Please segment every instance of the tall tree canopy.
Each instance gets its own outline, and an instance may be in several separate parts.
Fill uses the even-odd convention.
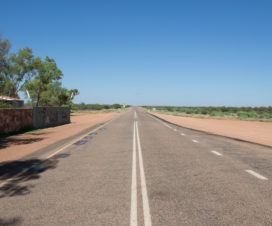
[[[34,56],[31,49],[29,48],[25,48],[23,49],[19,49],[17,53],[14,53],[9,56],[7,60],[7,64],[3,71],[4,71],[3,75],[5,83],[4,92],[7,96],[15,97],[19,97],[18,92],[22,90],[23,86],[32,79],[34,71]]]
[[[74,96],[79,94],[77,89],[70,90],[62,87],[61,81],[63,74],[56,64],[55,60],[47,56],[45,59],[40,58],[33,55],[32,49],[27,47],[20,49],[15,53],[9,53],[10,48],[11,46],[9,40],[3,40],[0,34],[0,95],[4,95],[17,98],[19,97],[19,92],[24,91],[31,99],[32,105],[39,106],[55,106],[70,105]]]
[[[35,58],[34,61],[34,70],[35,76],[33,80],[29,82],[25,85],[25,89],[29,91],[32,102],[36,102],[36,106],[44,105],[48,105],[48,98],[50,98],[51,97],[47,94],[51,92],[52,84],[56,81],[57,81],[61,79],[63,75],[61,70],[56,65],[55,61],[47,56],[44,61],[39,57]]]
[[[0,33],[0,94],[4,92],[5,79],[4,78],[4,68],[6,68],[7,62],[7,56],[9,52],[11,46],[9,41],[7,40],[3,40],[3,39]]]

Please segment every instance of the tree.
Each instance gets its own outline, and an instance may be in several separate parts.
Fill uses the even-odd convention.
[[[20,49],[15,53],[9,53],[10,48],[11,46],[9,40],[3,40],[0,33],[0,94],[18,98],[19,96],[19,91],[25,91],[28,97],[30,93],[31,103],[37,106],[43,105],[46,106],[54,106],[71,105],[73,98],[80,93],[75,89],[70,90],[62,87],[60,80],[63,76],[62,72],[57,66],[53,58],[46,57],[44,60],[39,57],[34,57],[31,49],[26,47],[27,48]]]
[[[76,95],[80,94],[79,93],[77,89],[72,89],[70,90],[65,88],[61,86],[61,83],[60,83],[53,89],[55,94],[55,99],[54,104],[58,106],[69,105],[71,105],[72,101]]]
[[[76,95],[80,94],[79,93],[77,89],[73,89],[69,90],[65,88],[61,87],[60,86],[59,94],[57,96],[58,102],[58,106],[67,105],[71,105],[72,101]]]
[[[3,88],[4,93],[8,96],[19,98],[18,93],[23,87],[26,83],[30,81],[33,76],[34,62],[34,57],[31,49],[27,47],[23,49],[19,49],[17,53],[14,53],[10,55],[7,59],[6,64],[3,70],[4,86],[4,90]]]
[[[55,82],[61,79],[63,75],[61,71],[57,66],[54,60],[55,59],[50,58],[47,56],[44,61],[39,57],[38,57],[34,59],[34,70],[35,76],[33,80],[29,82],[25,85],[25,90],[29,91],[32,102],[37,103],[34,105],[38,106],[43,105],[48,105],[50,102],[52,94],[52,87],[54,83]]]
[[[7,40],[3,40],[1,34],[0,35],[0,94],[4,94],[4,90],[5,80],[3,72],[4,72],[4,68],[5,68],[7,63],[7,59],[6,59],[10,49],[11,45],[9,41]]]
[[[56,106],[71,105],[72,101],[76,95],[80,94],[79,93],[77,89],[73,89],[69,90],[70,89],[63,88],[61,82],[57,81],[50,85],[50,87],[47,93],[47,96],[51,96],[50,98],[51,102],[47,104],[50,106]]]

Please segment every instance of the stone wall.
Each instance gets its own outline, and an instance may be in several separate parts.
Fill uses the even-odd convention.
[[[70,123],[70,108],[68,107],[34,107],[33,110],[33,127],[36,128],[43,128],[47,127],[60,125]]]
[[[32,109],[0,109],[0,134],[4,134],[18,131],[24,128],[31,127],[33,126],[33,113]]]

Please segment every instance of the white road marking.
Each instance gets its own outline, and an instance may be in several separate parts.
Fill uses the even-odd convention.
[[[77,141],[84,138],[85,136],[86,138],[86,133],[85,135],[79,138],[75,138],[72,142],[59,149],[55,152],[47,156],[46,159],[50,158],[58,153],[62,151],[73,144]],[[118,119],[116,118],[114,119],[113,119],[102,125],[91,131],[88,131],[87,135],[88,134],[92,132],[94,132],[105,126],[110,123],[114,120]]]
[[[216,155],[218,156],[222,156],[222,154],[216,151],[212,150],[211,152]]]
[[[147,114],[148,116],[156,120],[158,120],[156,118],[149,114]]]
[[[165,123],[163,123],[165,126],[171,129],[173,129],[173,128]]]
[[[136,112],[134,112],[134,113],[134,117],[136,120],[137,116]]]
[[[198,141],[193,139],[192,141],[195,143],[200,143]]]
[[[152,225],[151,220],[149,204],[147,190],[145,177],[143,161],[142,155],[142,151],[140,141],[138,126],[138,122],[136,122],[136,127],[137,141],[138,149],[139,165],[140,171],[141,187],[143,204],[144,220],[144,222],[145,226],[150,226]]]
[[[259,174],[252,170],[245,170],[246,172],[258,178],[259,179],[263,180],[267,180],[269,179]]]
[[[163,124],[163,125],[176,132],[178,130],[176,129],[175,129],[170,126],[166,123],[161,121],[158,119],[148,114],[148,116],[158,121]]]
[[[94,132],[105,126],[115,120],[120,117],[119,115],[119,117],[112,119],[104,124],[91,131],[87,131],[89,132],[83,136],[79,138],[75,138],[72,142],[64,146],[53,153],[49,155],[46,157],[44,158],[47,159],[48,159],[60,152],[62,151],[73,144],[77,141],[83,138],[88,134],[92,132]],[[8,179],[1,183],[0,186],[1,187],[8,183],[9,181],[16,180],[16,178],[11,178],[9,179]],[[40,157],[43,158],[43,156]],[[16,175],[19,176],[21,175]]]
[[[185,136],[185,134],[183,133],[179,134],[182,136]]]
[[[133,133],[133,146],[132,165],[132,175],[131,194],[131,201],[130,220],[130,226],[137,226],[137,179],[136,160],[136,142],[135,129],[136,129],[135,125],[135,121],[134,120]]]

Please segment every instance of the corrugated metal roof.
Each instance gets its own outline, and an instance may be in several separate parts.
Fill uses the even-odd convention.
[[[0,100],[14,101],[25,101],[23,100],[11,97],[5,96],[0,96]]]

